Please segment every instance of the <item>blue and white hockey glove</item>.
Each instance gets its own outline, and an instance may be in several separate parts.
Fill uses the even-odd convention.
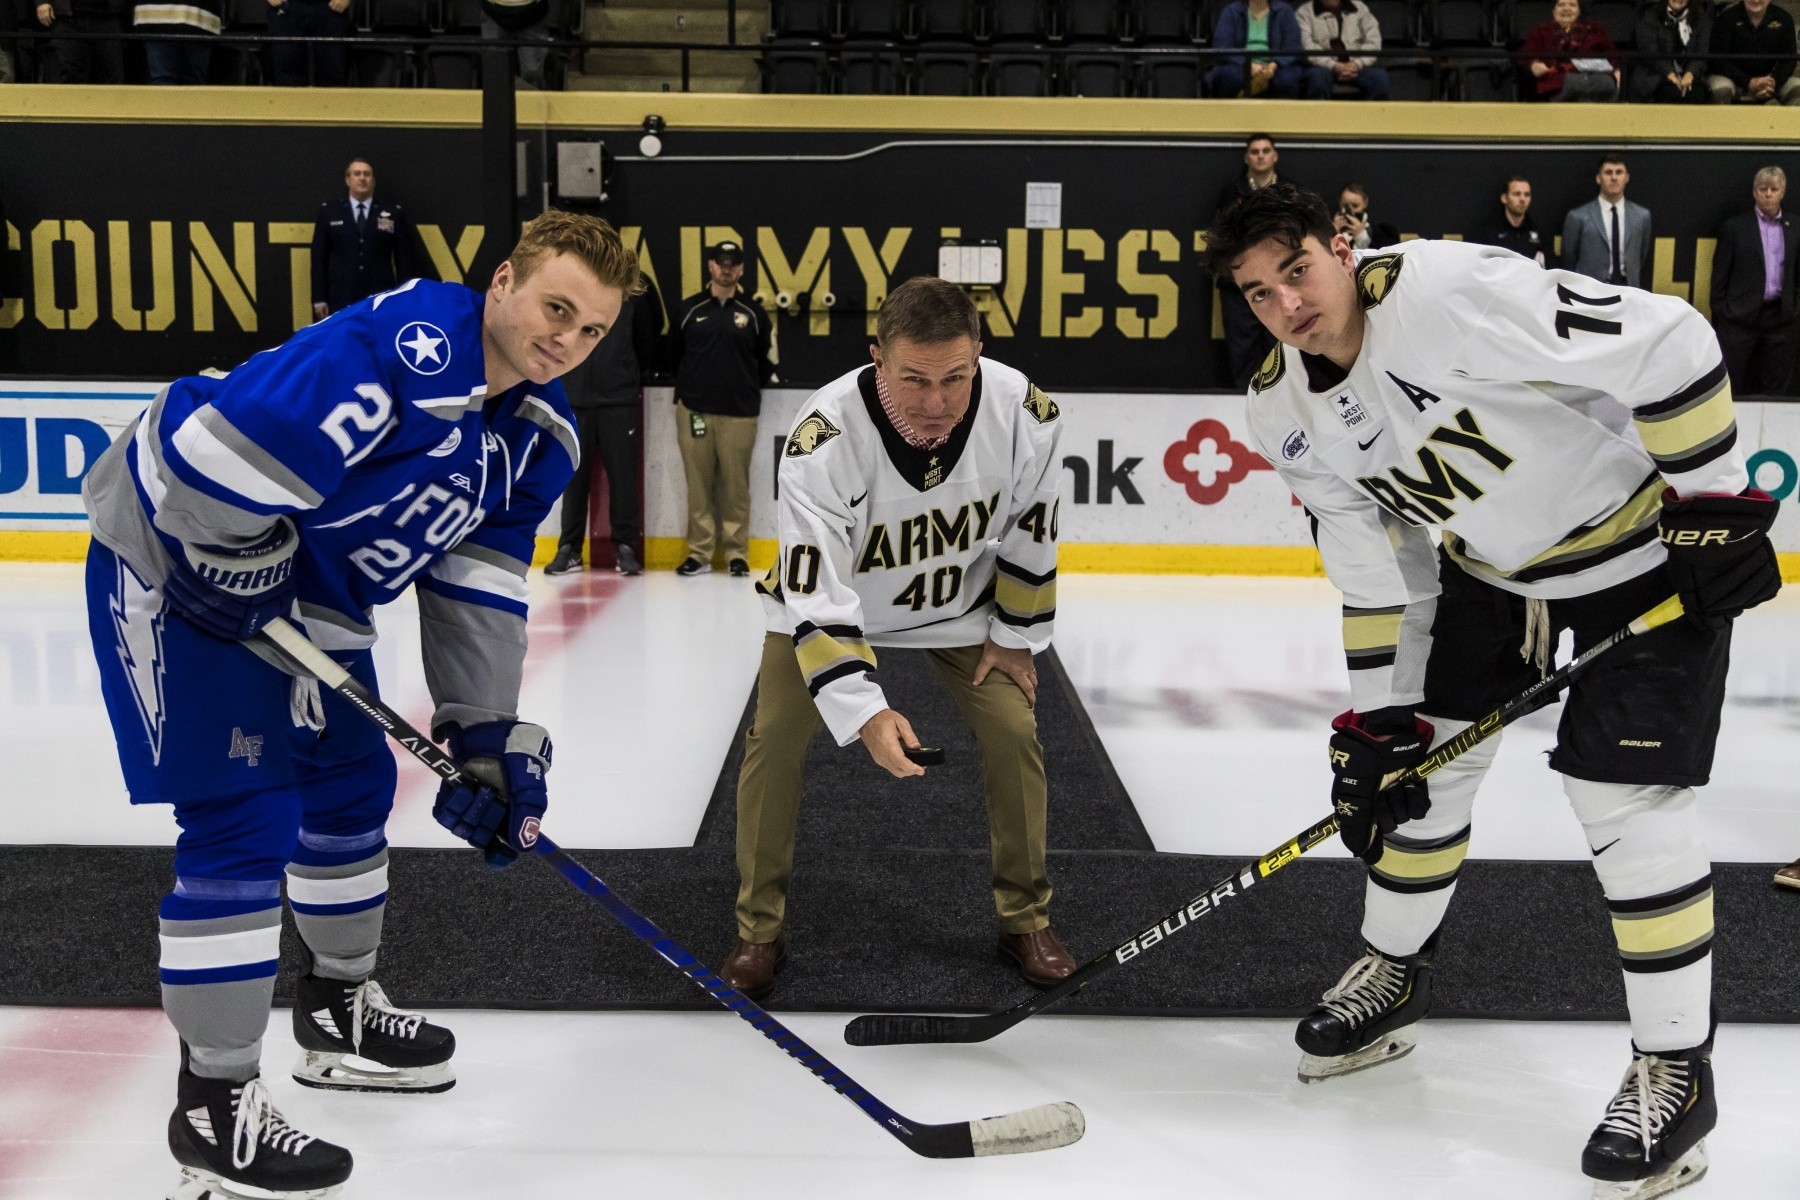
[[[453,727],[447,736],[451,755],[465,773],[480,782],[475,786],[447,781],[442,784],[432,814],[440,824],[482,851],[489,866],[500,871],[516,863],[521,852],[530,852],[538,841],[539,827],[547,809],[546,776],[551,764],[552,744],[543,727],[515,721],[491,721],[465,728]]]
[[[1372,868],[1384,853],[1382,836],[1393,832],[1401,824],[1424,817],[1431,806],[1426,780],[1383,789],[1382,780],[1417,763],[1429,750],[1434,727],[1405,710],[1385,709],[1370,713],[1345,712],[1334,719],[1329,755],[1333,772],[1332,800],[1339,820],[1340,836],[1348,848]]]
[[[162,588],[173,609],[202,630],[222,639],[240,641],[251,639],[274,618],[289,615],[295,595],[294,556],[300,544],[293,522],[283,515],[256,543],[241,547],[184,543]]]

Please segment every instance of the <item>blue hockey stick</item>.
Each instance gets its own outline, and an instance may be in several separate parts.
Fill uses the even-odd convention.
[[[595,900],[613,918],[716,1001],[745,1020],[787,1054],[852,1103],[913,1152],[929,1158],[962,1158],[1033,1152],[1068,1145],[1082,1138],[1086,1119],[1075,1104],[1062,1101],[996,1117],[945,1124],[923,1124],[911,1121],[883,1103],[751,1000],[733,988],[609,889],[607,885],[540,832],[533,850],[576,888]],[[449,756],[368,691],[291,623],[277,618],[261,634],[283,653],[379,726],[401,746],[445,780],[473,783]]]

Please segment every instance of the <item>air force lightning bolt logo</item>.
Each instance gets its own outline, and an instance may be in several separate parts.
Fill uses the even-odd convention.
[[[451,354],[449,340],[442,330],[430,323],[414,321],[404,326],[396,336],[395,346],[403,361],[412,370],[423,375],[436,375],[448,366]]]
[[[118,657],[143,723],[153,764],[159,764],[165,716],[163,636],[164,620],[160,596],[121,559],[118,563],[116,582],[110,604]]]

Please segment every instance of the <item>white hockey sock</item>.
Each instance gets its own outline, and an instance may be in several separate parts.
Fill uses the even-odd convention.
[[[1711,1023],[1711,946],[1714,929],[1710,869],[1692,789],[1654,785],[1605,784],[1565,777],[1565,790],[1586,831],[1596,872],[1605,891],[1620,952],[1634,1043],[1649,1052],[1692,1048],[1707,1039]]]
[[[1482,742],[1429,777],[1430,810],[1424,818],[1403,825],[1384,839],[1384,854],[1369,874],[1362,931],[1366,943],[1393,957],[1416,954],[1442,923],[1468,846],[1473,798],[1497,751],[1499,735]],[[1471,722],[1424,716],[1434,727],[1434,747],[1469,727]]]

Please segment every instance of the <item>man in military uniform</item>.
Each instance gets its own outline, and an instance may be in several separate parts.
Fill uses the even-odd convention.
[[[358,158],[350,161],[345,172],[347,199],[323,202],[316,219],[312,247],[312,294],[314,319],[319,320],[361,299],[393,288],[397,283],[418,275],[411,228],[400,205],[374,198],[375,173],[369,160]]]

